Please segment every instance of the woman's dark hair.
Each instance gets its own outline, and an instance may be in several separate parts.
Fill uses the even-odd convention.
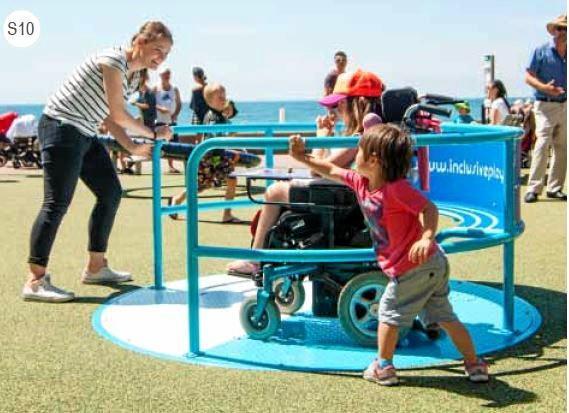
[[[349,136],[363,132],[363,118],[369,113],[375,113],[381,116],[381,101],[379,97],[375,98],[369,97],[353,97],[351,96],[347,98],[347,108],[349,119],[345,126],[344,135]]]
[[[510,106],[511,106],[507,99],[507,91],[505,87],[505,86],[501,80],[494,80],[491,84],[490,86],[496,88],[498,92],[497,98],[502,98],[507,106],[508,110],[510,110]]]
[[[387,123],[374,126],[366,130],[359,142],[359,146],[362,150],[364,158],[366,161],[373,156],[378,158],[382,178],[388,182],[392,182],[406,177],[410,169],[413,146],[410,135],[402,129],[392,124]]]

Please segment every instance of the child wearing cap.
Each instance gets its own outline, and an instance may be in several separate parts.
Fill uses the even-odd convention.
[[[295,159],[303,163],[316,173],[329,179],[345,184],[353,190],[369,228],[379,266],[390,279],[379,303],[378,356],[363,373],[364,378],[382,385],[398,385],[398,378],[392,361],[398,338],[399,328],[411,326],[419,312],[425,324],[437,323],[444,328],[465,359],[465,371],[472,382],[488,382],[487,364],[477,356],[469,333],[456,316],[449,301],[449,268],[447,258],[435,240],[439,214],[436,206],[411,185],[406,178],[410,165],[412,153],[412,142],[409,135],[394,125],[384,124],[374,126],[365,131],[359,142],[355,163],[356,171],[341,168],[329,162],[306,155],[304,141],[298,134],[290,138],[289,154]]]
[[[454,105],[456,110],[458,111],[458,115],[456,119],[455,120],[456,123],[469,124],[475,122],[474,118],[470,115],[470,106],[468,102],[461,102]]]
[[[339,75],[332,94],[322,99],[318,102],[329,109],[335,109],[342,118],[345,126],[344,135],[348,136],[359,135],[363,130],[363,117],[369,113],[380,113],[380,97],[384,88],[381,79],[374,74],[360,69],[354,72],[348,72]],[[271,204],[264,204],[260,213],[252,244],[252,249],[261,249],[265,247],[266,236],[271,228],[277,221],[281,212],[280,206]],[[271,203],[289,203],[291,187],[296,190],[301,186],[310,187],[310,181],[302,180],[302,182],[277,182],[269,186],[265,193],[265,200]],[[252,276],[260,271],[260,263],[246,260],[237,260],[228,264],[227,271],[229,275]],[[353,148],[333,148],[329,154],[324,154],[326,160],[342,167],[348,167],[352,162],[357,151]],[[335,127],[332,119],[328,115],[317,119],[317,136],[333,136]]]

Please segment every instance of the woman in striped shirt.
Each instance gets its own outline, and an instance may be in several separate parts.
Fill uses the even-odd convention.
[[[128,95],[136,90],[147,69],[155,69],[167,58],[173,43],[172,36],[168,28],[160,22],[151,21],[144,24],[128,46],[109,49],[92,55],[79,65],[56,92],[49,98],[39,124],[38,137],[41,146],[44,165],[44,202],[32,228],[29,259],[30,275],[22,293],[23,299],[39,301],[60,302],[73,300],[74,294],[53,286],[46,270],[52,246],[60,223],[72,199],[78,179],[82,180],[97,198],[89,223],[88,261],[82,276],[83,283],[92,284],[130,281],[130,273],[115,271],[110,268],[105,257],[109,237],[122,194],[122,190],[114,167],[107,152],[96,136],[99,128],[107,129],[125,149],[135,155],[151,156],[152,144],[136,145],[128,136],[126,130],[135,135],[153,139],[158,137],[170,140],[171,132],[167,125],[153,130],[141,124],[129,114],[125,107]]]

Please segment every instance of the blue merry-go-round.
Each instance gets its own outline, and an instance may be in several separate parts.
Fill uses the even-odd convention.
[[[289,280],[296,281],[322,263],[363,263],[375,260],[372,248],[280,250],[256,250],[199,244],[198,239],[198,213],[206,210],[255,206],[250,199],[214,202],[198,202],[197,176],[200,159],[209,151],[219,149],[256,149],[265,151],[267,169],[273,167],[273,151],[288,148],[288,138],[274,137],[276,133],[315,132],[314,124],[281,123],[276,124],[195,126],[178,126],[175,131],[180,134],[213,133],[261,134],[261,137],[211,138],[192,148],[187,163],[186,183],[188,198],[186,206],[165,206],[161,205],[161,180],[160,157],[163,152],[184,152],[183,144],[156,142],[153,158],[154,285],[138,289],[111,299],[98,308],[93,317],[94,328],[100,335],[125,348],[153,356],[187,363],[236,368],[311,371],[352,371],[364,369],[378,350],[358,344],[345,330],[337,317],[323,317],[314,313],[313,282],[303,282],[303,299],[292,314],[278,314],[278,324],[269,336],[257,337],[246,332],[240,319],[243,301],[266,300],[271,288],[257,288],[250,280],[224,275],[199,276],[199,263],[201,258],[244,259],[276,263],[266,268],[265,281]],[[447,254],[460,253],[502,245],[502,290],[456,279],[451,281],[451,301],[456,313],[468,328],[480,354],[489,354],[512,346],[535,334],[541,323],[540,313],[531,304],[514,295],[514,242],[524,229],[519,206],[519,129],[505,126],[463,125],[444,123],[441,133],[415,135],[416,146],[429,148],[430,184],[426,194],[438,205],[441,215],[451,218],[455,226],[441,230],[436,238]],[[394,360],[399,368],[416,368],[451,362],[461,357],[446,335],[434,340],[417,331],[410,331],[400,343]],[[162,217],[175,212],[187,214],[187,279],[164,282],[162,263]],[[306,139],[307,147],[350,147],[357,145],[357,138],[319,138]],[[362,292],[356,304],[370,307]]]

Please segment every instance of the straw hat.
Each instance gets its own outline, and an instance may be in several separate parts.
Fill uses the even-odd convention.
[[[567,28],[567,16],[566,14],[558,16],[555,20],[554,20],[548,23],[546,27],[547,27],[547,31],[552,35],[554,35],[554,32],[555,28],[559,26]]]

